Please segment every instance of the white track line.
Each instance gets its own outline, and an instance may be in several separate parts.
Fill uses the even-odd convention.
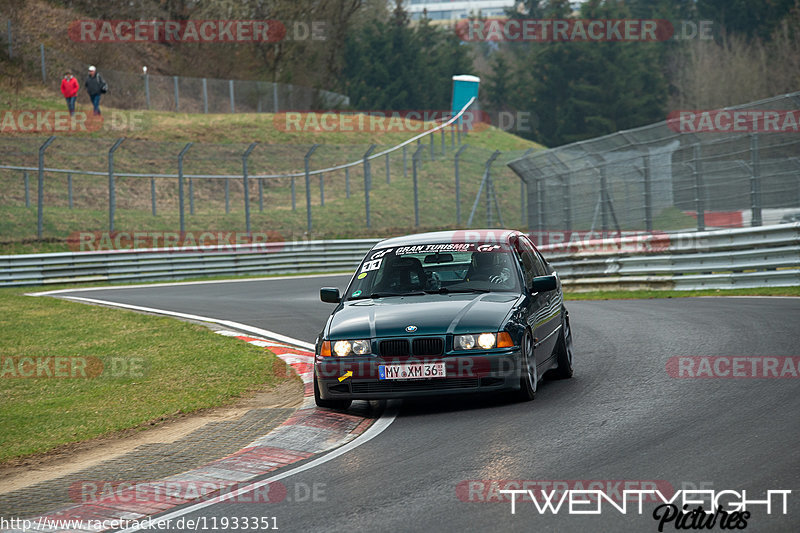
[[[157,518],[151,522],[157,524],[188,514],[223,501],[255,490],[268,484],[305,471],[330,461],[369,441],[384,431],[395,419],[397,412],[396,406],[391,406],[383,413],[381,417],[362,434],[352,441],[319,458],[266,479],[251,484],[211,500],[201,502]],[[88,298],[64,296],[64,299],[93,303],[192,320],[215,323],[231,328],[255,333],[261,336],[296,346],[314,350],[314,345],[306,342],[263,329],[235,322],[159,309]],[[142,526],[137,526],[120,531],[124,533],[139,531]],[[82,289],[70,289],[59,291],[50,291],[50,294],[74,291]],[[35,296],[49,294],[40,293]],[[145,285],[146,288],[154,285]]]
[[[187,320],[192,320],[213,323],[255,334],[266,338],[313,351],[315,348],[314,344],[310,343],[267,330],[231,321],[202,316],[171,311],[104,300],[72,296],[64,296],[61,298],[77,301],[112,306],[137,311],[170,316]]]
[[[305,471],[325,463],[338,457],[367,442],[383,432],[394,420],[396,416],[396,405],[388,408],[381,417],[361,435],[349,443],[319,458],[266,479],[256,482],[208,501],[204,501],[159,517],[152,520],[152,525],[148,523],[142,524],[148,527],[186,515],[228,499],[233,498],[252,491],[271,483]],[[144,526],[135,526],[121,531],[118,533],[131,533],[139,530]]]
[[[237,279],[210,280],[179,282],[139,284],[107,286],[97,287],[63,289],[30,293],[25,294],[29,296],[45,296],[69,292],[82,291],[92,291],[122,289],[156,287],[163,287],[218,283],[238,283],[254,281],[261,281],[326,277],[348,275],[352,275],[352,272],[343,272],[339,273],[334,273],[280,276]]]

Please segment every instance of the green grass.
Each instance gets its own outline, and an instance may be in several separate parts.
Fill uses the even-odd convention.
[[[177,173],[177,155],[187,141],[196,142],[184,159],[185,174],[241,174],[241,155],[252,140],[261,143],[251,154],[249,166],[251,174],[296,172],[303,170],[303,156],[314,142],[321,145],[311,160],[311,169],[360,160],[370,143],[377,145],[376,152],[412,137],[415,132],[284,132],[275,127],[272,114],[220,114],[214,115],[137,111],[143,120],[133,131],[104,131],[60,135],[46,153],[46,166],[107,172],[107,153],[114,139],[123,135],[128,137],[115,154],[116,172]],[[430,161],[429,143],[425,141],[418,175],[420,226],[414,224],[412,173],[412,156],[418,145],[409,145],[404,176],[402,151],[390,155],[391,183],[386,183],[385,158],[371,160],[372,184],[370,195],[370,228],[366,227],[363,165],[349,169],[350,194],[348,198],[344,169],[325,175],[325,205],[321,206],[319,176],[311,178],[312,238],[379,237],[457,226],[453,160],[454,150],[448,133],[443,157],[440,134],[435,137],[436,160]],[[28,172],[30,208],[26,208],[22,172],[0,170],[0,254],[67,251],[66,237],[77,231],[108,231],[108,177],[77,174],[73,176],[74,209],[68,208],[67,177],[63,174],[45,174],[43,241],[36,239],[37,172]],[[504,152],[493,167],[494,182],[505,226],[520,227],[519,179],[504,163],[539,145],[495,128],[482,126],[462,139],[468,146],[460,160],[462,227],[469,216],[487,160],[495,149]],[[156,179],[157,216],[152,216],[149,179],[117,177],[115,231],[175,231],[179,229],[177,179]],[[264,181],[263,211],[259,208],[258,183],[251,179],[249,192],[253,231],[276,232],[289,241],[307,233],[305,179],[295,179],[297,210],[291,209],[291,180],[284,178]],[[194,180],[195,215],[190,215],[188,182],[184,188],[187,231],[244,231],[244,188],[240,179],[229,182],[231,214],[225,215],[225,179]],[[0,163],[37,166],[37,150],[45,135],[4,135],[0,144]],[[14,109],[62,109],[62,99],[25,96],[15,99],[0,87],[0,99]],[[473,228],[486,224],[485,193],[473,220]],[[118,110],[103,111],[109,122]]]
[[[228,404],[250,391],[276,383],[285,378],[276,378],[272,372],[275,356],[261,348],[216,334],[201,326],[172,319],[42,297],[25,296],[22,289],[0,289],[0,356],[0,428],[0,462],[24,456],[46,452],[62,445],[113,434],[124,429],[149,427],[150,423],[206,408]],[[81,357],[86,363],[87,377],[66,378],[50,377],[18,377],[20,357],[36,358],[59,357]],[[113,376],[113,365],[122,362],[140,364],[143,372]],[[21,370],[33,368],[26,362]]]

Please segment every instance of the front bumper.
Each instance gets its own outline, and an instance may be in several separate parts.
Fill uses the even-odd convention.
[[[503,390],[516,390],[520,388],[520,354],[519,347],[476,353],[427,357],[383,358],[379,356],[315,357],[314,371],[320,397],[327,400],[362,400],[404,398],[432,395],[476,393]],[[445,362],[446,378],[400,380],[379,379],[379,365],[424,362]]]

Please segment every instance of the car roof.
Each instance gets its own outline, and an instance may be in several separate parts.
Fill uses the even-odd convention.
[[[430,244],[456,242],[492,243],[507,242],[512,235],[518,235],[523,234],[516,230],[502,229],[471,229],[467,230],[454,230],[422,233],[390,238],[379,242],[375,246],[375,248],[382,248],[420,244]]]

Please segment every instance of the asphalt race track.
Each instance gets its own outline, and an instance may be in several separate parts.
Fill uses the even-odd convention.
[[[658,531],[658,521],[651,517],[656,503],[645,503],[641,516],[633,503],[624,515],[608,503],[599,515],[569,515],[565,506],[556,514],[540,514],[530,500],[518,502],[512,515],[510,501],[491,494],[491,480],[568,481],[571,488],[591,488],[589,480],[604,480],[603,489],[622,481],[651,481],[674,489],[747,490],[748,500],[764,500],[768,490],[790,490],[787,515],[775,497],[771,515],[762,504],[752,507],[746,531],[800,531],[800,378],[674,378],[666,370],[667,361],[674,356],[800,356],[800,298],[705,298],[686,299],[567,302],[575,338],[575,378],[564,381],[544,381],[533,403],[514,403],[501,396],[387,402],[386,409],[397,417],[380,435],[336,459],[283,479],[288,497],[281,503],[219,503],[185,515],[186,519],[205,517],[206,527],[226,516],[273,517],[280,531]],[[349,277],[337,276],[80,291],[67,294],[238,321],[313,343],[331,308],[318,298],[319,286],[345,286]],[[664,531],[676,531],[675,522],[665,524]],[[473,501],[488,497],[496,501]]]

